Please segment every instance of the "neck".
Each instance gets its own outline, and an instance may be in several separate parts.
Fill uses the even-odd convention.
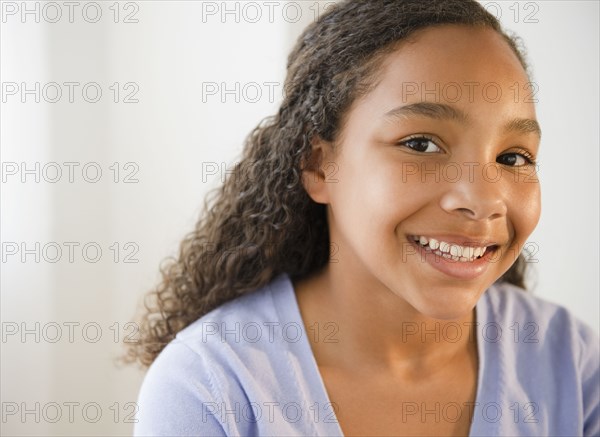
[[[475,308],[459,320],[442,320],[430,318],[420,313],[402,298],[394,294],[383,285],[349,275],[334,264],[330,263],[318,273],[294,284],[299,306],[317,363],[321,367],[342,368],[350,371],[355,369],[390,372],[413,380],[419,376],[426,377],[445,367],[449,362],[476,350],[475,333]]]

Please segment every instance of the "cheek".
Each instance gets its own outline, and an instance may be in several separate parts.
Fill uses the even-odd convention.
[[[539,221],[541,213],[541,192],[539,183],[533,183],[529,184],[521,184],[515,196],[512,196],[510,206],[511,215],[510,219],[513,224],[515,232],[515,238],[518,239],[520,244],[523,244],[536,227]]]
[[[378,215],[374,218],[377,222],[391,226],[396,226],[400,221],[414,213],[428,202],[428,191],[425,184],[406,177],[398,163],[390,162],[378,163],[378,170],[362,181],[362,188],[369,200],[373,215]]]
[[[431,177],[425,179],[415,174],[409,163],[389,156],[372,154],[369,156],[361,156],[349,162],[340,163],[338,170],[337,184],[333,188],[337,209],[343,208],[352,210],[354,215],[353,221],[361,220],[376,233],[378,229],[384,232],[388,232],[390,226],[395,227],[399,222],[415,213],[433,201],[443,190],[443,186]]]
[[[339,164],[336,183],[331,185],[331,206],[337,221],[344,222],[352,230],[362,229],[361,233],[367,233],[371,236],[378,234],[387,234],[397,226],[400,221],[414,213],[424,203],[422,184],[414,182],[403,176],[398,164],[388,159],[376,159],[372,157],[358,157],[350,162],[346,161]]]

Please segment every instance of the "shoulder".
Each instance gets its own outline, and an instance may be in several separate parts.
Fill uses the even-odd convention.
[[[184,329],[163,349],[147,371],[138,398],[138,423],[135,429],[135,435],[218,435],[254,432],[248,429],[241,429],[237,419],[233,423],[220,413],[223,405],[243,405],[249,397],[248,392],[260,382],[266,388],[277,387],[277,372],[284,373],[287,369],[277,351],[282,345],[280,340],[282,322],[277,307],[277,301],[283,304],[293,296],[285,286],[287,277],[280,275],[268,284],[222,305],[206,314]],[[270,369],[270,373],[261,374],[260,369]]]
[[[486,292],[485,296],[488,322],[498,322],[501,327],[510,331],[521,330],[528,330],[539,334],[538,339],[548,346],[569,343],[579,359],[583,359],[582,355],[591,349],[598,351],[599,336],[595,330],[587,323],[580,319],[564,306],[534,295],[529,291],[508,283],[497,283],[490,287]]]
[[[487,290],[477,308],[483,312],[480,320],[486,325],[495,325],[486,339],[485,327],[481,336],[490,366],[495,366],[498,375],[502,376],[506,387],[502,388],[511,399],[518,399],[525,392],[529,399],[550,410],[562,413],[546,418],[548,429],[561,430],[587,436],[600,434],[600,339],[597,332],[587,323],[577,317],[566,307],[536,296],[514,285],[504,283],[494,285]]]
[[[220,401],[220,395],[214,384],[209,368],[204,358],[191,350],[183,343],[175,339],[166,346],[148,369],[138,395],[136,422],[133,435],[212,435],[216,436],[225,435],[224,427],[210,415],[210,406]]]
[[[185,345],[192,351],[200,355],[211,358],[213,362],[226,359],[231,359],[231,355],[246,355],[253,351],[247,345],[253,345],[257,348],[267,348],[277,343],[281,338],[282,328],[287,323],[286,316],[280,310],[280,306],[288,307],[293,306],[293,295],[287,286],[289,279],[283,274],[276,277],[270,282],[262,287],[227,302],[203,316],[176,335],[176,341]]]

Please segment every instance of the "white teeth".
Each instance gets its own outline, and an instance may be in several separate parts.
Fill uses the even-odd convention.
[[[446,258],[463,262],[470,262],[484,255],[488,247],[478,247],[462,246],[441,241],[423,236],[413,236],[414,241],[420,243],[421,246],[426,247],[435,253]]]
[[[439,250],[443,252],[448,253],[450,252],[450,244],[442,241],[440,243]]]
[[[471,247],[463,247],[462,254],[462,256],[468,259],[470,258],[474,258],[475,254],[475,251],[478,249]]]
[[[457,257],[461,256],[462,252],[461,248],[455,245],[451,245],[450,248],[450,253],[453,257]]]

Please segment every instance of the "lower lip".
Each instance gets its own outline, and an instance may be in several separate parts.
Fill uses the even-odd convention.
[[[410,238],[408,238],[409,242],[416,248],[420,261],[424,260],[435,269],[447,275],[457,279],[466,280],[471,280],[477,278],[487,271],[491,259],[499,248],[496,246],[495,250],[487,250],[483,257],[471,261],[463,262],[444,257],[427,250],[422,246]]]

